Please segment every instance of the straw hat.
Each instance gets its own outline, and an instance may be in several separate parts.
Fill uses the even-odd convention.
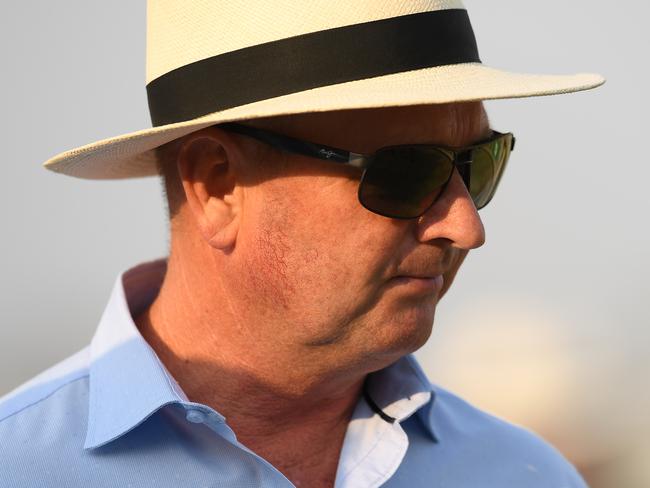
[[[215,123],[285,114],[348,109],[523,97],[573,92],[597,87],[606,81],[599,74],[547,75],[515,73],[489,67],[481,63],[467,11],[459,0],[147,0],[147,27],[146,88],[153,127],[106,139],[64,152],[46,161],[44,168],[80,178],[99,179],[129,178],[156,175],[155,147]]]

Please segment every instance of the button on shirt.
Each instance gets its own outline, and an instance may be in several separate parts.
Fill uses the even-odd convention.
[[[156,297],[166,270],[166,257],[136,266],[119,274],[91,344],[0,398],[0,488],[19,487],[157,487],[269,487],[286,488],[294,486],[282,473],[261,457],[239,443],[226,418],[207,405],[191,402],[135,326],[134,320]],[[558,451],[535,434],[475,408],[451,392],[431,383],[411,354],[367,377],[367,398],[360,396],[347,429],[336,475],[335,488],[371,488],[375,487],[570,488],[586,486],[576,470]]]

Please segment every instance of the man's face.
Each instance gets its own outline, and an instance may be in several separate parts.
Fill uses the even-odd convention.
[[[350,362],[373,357],[380,366],[422,346],[430,335],[437,303],[449,287],[468,250],[481,246],[485,239],[484,228],[459,174],[455,171],[445,192],[421,219],[399,220],[376,215],[361,206],[356,195],[362,170],[269,149],[266,156],[282,168],[276,177],[270,177],[247,189],[230,273],[238,285],[233,292],[240,303],[248,303],[245,314],[265,323],[270,332],[259,331],[262,340],[268,339],[288,347],[307,348],[323,359]],[[273,130],[283,134],[360,153],[371,153],[383,146],[413,143],[427,143],[451,146],[467,145],[489,136],[489,123],[481,102],[459,104],[427,105],[305,114],[245,121],[249,125]],[[420,282],[398,283],[391,279],[399,275],[431,276],[443,273],[444,285],[441,293],[419,287]]]

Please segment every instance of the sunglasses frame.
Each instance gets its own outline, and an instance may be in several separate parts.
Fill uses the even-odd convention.
[[[445,154],[449,157],[452,165],[458,170],[469,192],[470,185],[469,178],[470,173],[469,166],[472,162],[471,155],[473,150],[491,143],[502,138],[512,137],[507,159],[503,163],[504,170],[511,153],[515,146],[515,136],[511,133],[501,133],[494,130],[488,138],[468,146],[461,147],[427,144],[408,144],[388,146],[380,148],[371,154],[356,153],[343,149],[302,140],[270,131],[233,122],[224,122],[216,125],[224,130],[248,136],[282,150],[292,153],[316,158],[338,164],[347,165],[364,170],[360,181],[358,194],[361,205],[372,212],[386,217],[407,220],[418,218],[430,208],[444,192],[453,174],[453,169],[449,177],[442,187],[440,192],[431,204],[420,215],[413,217],[394,216],[379,212],[366,206],[361,199],[361,189],[367,169],[379,152],[391,149],[413,147],[432,148]],[[496,191],[503,169],[496,182],[492,193]],[[485,207],[492,197],[491,195],[489,199],[481,208]]]

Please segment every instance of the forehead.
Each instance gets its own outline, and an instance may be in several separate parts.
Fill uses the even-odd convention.
[[[470,144],[486,138],[491,132],[487,115],[481,101],[460,103],[419,105],[398,107],[388,107],[296,114],[246,121],[253,125],[302,139],[329,145],[363,153],[371,152],[381,147],[391,145],[425,143],[453,146],[461,146]]]

